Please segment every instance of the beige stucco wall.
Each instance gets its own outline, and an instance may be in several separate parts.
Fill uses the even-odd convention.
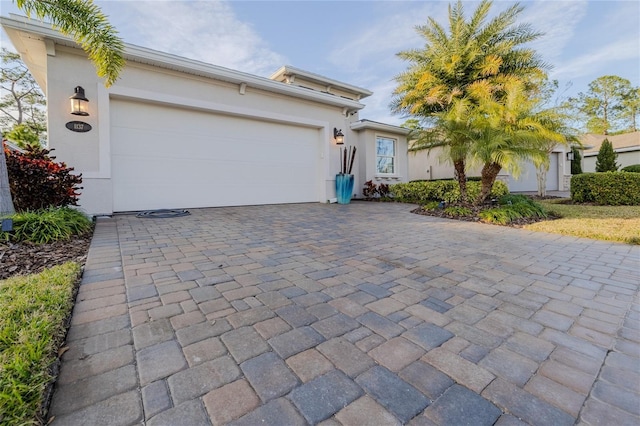
[[[333,127],[343,130],[346,145],[359,143],[360,135],[349,128],[350,123],[358,120],[358,113],[345,116],[341,107],[329,105],[254,88],[247,86],[242,94],[239,85],[152,66],[129,62],[116,83],[111,88],[105,88],[81,50],[56,45],[54,55],[47,55],[47,96],[49,107],[49,142],[59,161],[63,161],[83,175],[84,190],[80,200],[81,207],[93,214],[108,213],[112,212],[112,199],[109,120],[110,114],[110,99],[129,99],[243,117],[257,117],[262,120],[296,124],[319,129],[323,135],[321,150],[322,166],[318,201],[323,202],[335,196],[335,176],[339,171],[339,149],[333,138]],[[69,114],[69,99],[75,86],[82,86],[89,101],[89,117],[79,117]],[[94,128],[88,133],[74,133],[65,128],[65,122],[79,120],[90,124]],[[364,181],[357,173],[356,182]]]
[[[354,193],[356,197],[362,197],[362,190],[366,181],[372,180],[374,184],[379,184],[384,183],[389,185],[409,181],[408,167],[407,144],[406,136],[398,133],[373,129],[363,129],[358,132],[358,155],[356,160],[359,176],[356,176],[354,187]],[[376,137],[383,137],[396,140],[396,162],[395,166],[396,172],[392,175],[381,175],[376,173]]]
[[[450,179],[454,178],[454,170],[453,165],[442,156],[442,148],[436,148],[429,151],[425,151],[410,152],[408,166],[410,180],[419,180]],[[568,183],[570,180],[565,177],[570,175],[570,161],[566,160],[566,148],[560,145],[556,147],[551,155],[555,155],[558,159],[557,166],[557,180],[554,184],[560,191],[569,189]],[[467,165],[466,177],[476,177],[480,176],[482,167],[477,165],[471,167]],[[528,179],[529,186],[526,190],[533,191],[537,190],[537,182],[534,171]],[[500,179],[507,183],[514,179],[507,171],[503,170],[500,174]],[[521,166],[523,170],[533,167],[530,163],[526,163]]]

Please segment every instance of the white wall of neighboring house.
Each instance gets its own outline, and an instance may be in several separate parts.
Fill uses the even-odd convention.
[[[631,148],[615,150],[618,155],[616,161],[619,167],[619,170],[627,166],[638,164],[640,164],[640,147],[633,147]],[[590,173],[595,172],[597,157],[598,152],[594,153],[587,153],[583,154],[582,171],[585,173]]]
[[[302,202],[324,202],[335,197],[335,176],[340,170],[340,151],[332,134],[335,127],[345,134],[345,146],[356,145],[359,151],[354,170],[356,195],[375,168],[375,135],[384,134],[398,139],[397,175],[392,180],[407,181],[406,129],[381,124],[359,124],[360,99],[371,95],[370,91],[290,67],[283,67],[268,79],[129,45],[125,48],[126,66],[113,87],[105,88],[85,54],[74,42],[44,25],[22,19],[1,17],[2,26],[47,96],[50,145],[59,161],[63,161],[83,175],[83,189],[80,201],[81,208],[92,214],[109,214],[113,212],[165,208],[179,208]],[[76,86],[82,86],[89,101],[89,117],[70,115],[69,98]],[[88,123],[93,129],[85,133],[71,132],[64,124],[74,119]]]
[[[610,141],[617,156],[616,162],[619,166],[619,169],[631,165],[640,164],[640,131],[615,135],[608,135],[586,134],[581,137],[581,142],[584,148],[582,155],[582,171],[586,173],[591,173],[595,172],[597,158],[602,142],[606,139]]]
[[[455,177],[453,165],[443,157],[441,147],[430,151],[424,151],[410,152],[408,158],[409,180],[422,180],[451,179]],[[571,170],[571,164],[566,157],[566,153],[569,149],[558,145],[549,156],[549,169],[547,173],[546,190],[551,191],[565,191],[569,190]],[[521,164],[520,175],[510,174],[504,170],[499,174],[498,179],[504,181],[512,192],[532,192],[538,189],[536,169],[533,163],[526,161]],[[467,168],[467,177],[481,176],[481,165]]]

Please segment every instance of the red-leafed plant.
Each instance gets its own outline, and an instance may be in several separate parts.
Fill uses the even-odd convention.
[[[54,162],[55,157],[48,154],[52,151],[33,146],[29,146],[24,152],[11,151],[6,147],[4,151],[6,159],[11,192],[16,211],[36,210],[49,207],[76,206],[80,194],[82,179],[81,175],[72,174],[73,168],[67,167],[65,163]]]

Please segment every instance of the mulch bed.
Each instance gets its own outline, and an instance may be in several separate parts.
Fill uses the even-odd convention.
[[[85,263],[92,235],[92,231],[84,235],[72,237],[70,240],[54,242],[54,243],[38,245],[26,242],[15,244],[4,242],[0,242],[0,280],[4,279],[17,275],[24,275],[38,273],[45,269],[70,261],[74,261],[82,265]]]
[[[422,215],[465,221],[474,222],[483,222],[479,216],[479,213],[484,210],[492,207],[490,206],[465,206],[472,210],[472,215],[456,216],[447,213],[442,209],[434,209],[430,210],[419,207],[411,211],[412,213]],[[546,218],[533,217],[517,219],[508,224],[504,225],[493,223],[490,224],[501,226],[508,226],[517,228],[521,228],[526,225],[547,220],[554,220],[558,218],[550,216]]]

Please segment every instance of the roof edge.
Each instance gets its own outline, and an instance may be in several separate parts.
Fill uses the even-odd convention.
[[[219,66],[131,44],[125,43],[124,57],[129,61],[161,67],[186,73],[238,84],[244,83],[250,87],[340,107],[353,111],[364,109],[365,105],[359,102],[330,94],[323,93],[296,86],[290,85],[264,77]],[[10,17],[0,16],[0,26],[33,34],[53,41],[59,44],[71,47],[81,48],[71,37],[62,34],[54,29],[48,24],[30,19],[19,15],[11,14]]]
[[[408,135],[411,131],[411,129],[379,122],[363,119],[358,121],[351,123],[350,128],[355,131],[366,130],[371,130],[386,131],[392,133],[404,135]]]
[[[374,93],[367,89],[346,83],[295,67],[288,65],[284,65],[275,72],[269,77],[272,81],[282,76],[290,74],[294,75],[298,75],[314,82],[324,84],[356,93],[362,98],[370,96]]]

